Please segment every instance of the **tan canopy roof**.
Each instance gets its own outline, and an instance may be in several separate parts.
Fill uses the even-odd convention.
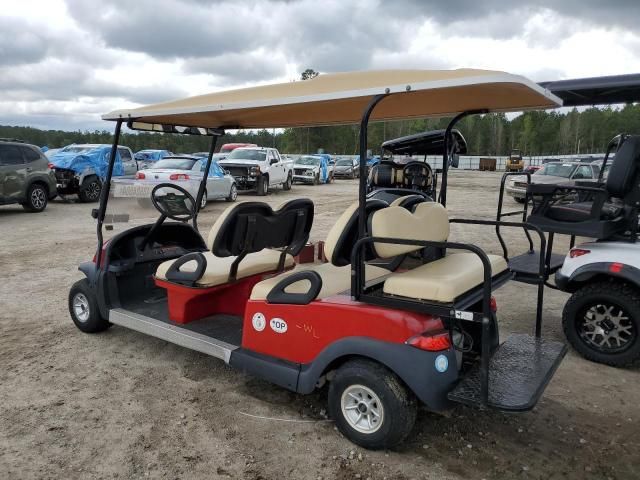
[[[453,70],[394,70],[323,74],[311,80],[285,83],[217,92],[128,110],[115,111],[103,116],[105,120],[135,120],[151,124],[222,128],[261,128],[307,126],[355,123],[360,121],[363,111],[374,95],[390,93],[374,110],[371,120],[389,120],[448,115],[470,110],[511,111],[556,107],[562,104],[561,100],[536,84],[523,77],[502,72],[470,69]]]

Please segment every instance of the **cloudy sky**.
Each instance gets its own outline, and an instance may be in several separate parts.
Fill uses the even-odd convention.
[[[232,0],[0,0],[0,124],[81,130],[107,127],[99,115],[115,109],[236,87],[293,80],[307,67],[326,72],[384,68],[446,69],[464,67],[497,69],[528,76],[535,81],[640,72],[640,0],[392,0]]]

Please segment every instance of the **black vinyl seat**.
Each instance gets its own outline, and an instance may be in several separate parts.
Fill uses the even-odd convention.
[[[618,148],[604,186],[592,187],[576,185],[560,185],[530,184],[526,192],[533,202],[533,210],[527,221],[545,231],[573,235],[577,235],[601,239],[629,231],[636,231],[638,219],[637,212],[640,201],[640,136],[628,136]],[[578,201],[563,203],[563,199],[571,195],[575,198],[577,193]]]

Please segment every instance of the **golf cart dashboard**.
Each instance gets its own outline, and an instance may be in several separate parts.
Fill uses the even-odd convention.
[[[156,231],[152,232],[150,241],[145,243],[145,240],[152,230],[153,225],[145,225],[126,232],[113,238],[109,243],[107,250],[107,259],[110,272],[120,272],[125,271],[140,263],[163,261],[181,256],[191,252],[206,250],[206,246],[200,234],[190,225],[183,223],[172,223],[162,224]]]

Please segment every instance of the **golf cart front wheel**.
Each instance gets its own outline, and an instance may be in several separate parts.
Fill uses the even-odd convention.
[[[70,289],[68,301],[69,311],[72,319],[77,328],[86,333],[95,333],[103,331],[109,328],[112,325],[100,315],[95,294],[91,288],[87,279],[83,279],[76,282]]]
[[[582,356],[592,361],[618,367],[632,365],[640,360],[640,292],[629,284],[617,281],[606,281],[589,284],[576,291],[567,302],[563,311],[563,328],[568,341]]]
[[[367,449],[378,449],[389,448],[399,444],[408,436],[412,429],[417,415],[417,403],[413,393],[409,391],[396,375],[380,364],[366,360],[354,360],[346,363],[339,368],[330,384],[328,396],[330,414],[340,432],[352,442]]]

